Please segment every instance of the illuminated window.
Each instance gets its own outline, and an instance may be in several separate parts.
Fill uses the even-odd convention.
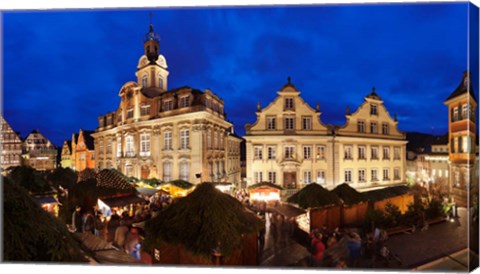
[[[396,167],[398,168],[394,168],[394,180],[398,180],[402,179],[400,177],[400,168]]]
[[[364,169],[359,169],[358,172],[358,181],[361,182],[366,182],[366,170]]]
[[[168,182],[172,180],[172,163],[168,162],[164,162],[163,165],[163,180],[164,182]]]
[[[133,166],[131,165],[127,165],[126,168],[126,176],[130,177],[133,176]]]
[[[350,146],[345,146],[344,149],[344,159],[348,160],[353,158],[352,155],[352,147]]]
[[[109,156],[112,152],[112,142],[107,142],[106,151],[106,152]]]
[[[131,157],[135,156],[134,145],[134,140],[133,136],[129,135],[125,137],[126,147],[126,155],[127,157]]]
[[[372,169],[371,172],[371,181],[378,181],[377,170],[378,169]]]
[[[387,123],[382,123],[382,134],[385,135],[389,135],[389,124]]]
[[[294,117],[285,117],[285,130],[293,130],[295,129],[294,122]]]
[[[285,98],[285,109],[288,110],[293,110],[294,108],[294,99],[289,97],[287,98]]]
[[[468,105],[466,104],[465,103],[462,107],[462,114],[461,119],[467,119],[468,117],[468,113],[469,113],[468,109]]]
[[[212,148],[212,140],[211,136],[212,134],[211,129],[208,129],[207,132],[207,148],[210,149]]]
[[[312,181],[312,176],[311,171],[304,171],[304,184],[310,184]]]
[[[270,183],[276,184],[276,172],[268,172],[268,179]]]
[[[453,121],[455,121],[459,120],[459,115],[458,117],[459,111],[459,110],[456,106],[453,110],[454,114],[453,112]]]
[[[390,180],[389,171],[389,169],[388,168],[384,168],[383,171],[383,181],[387,181]]]
[[[357,128],[358,132],[361,133],[365,133],[366,131],[365,126],[365,122],[363,121],[358,121]]]
[[[359,146],[358,149],[358,159],[366,159],[366,155],[365,150],[366,150],[365,146]]]
[[[295,158],[295,147],[293,146],[286,146],[285,149],[285,158],[287,159],[291,159]]]
[[[325,172],[324,170],[321,170],[317,171],[317,181],[321,182],[322,184],[325,180]]]
[[[189,181],[189,163],[187,162],[181,162],[179,168],[180,166],[180,180]]]
[[[267,130],[275,130],[276,128],[276,117],[272,116],[268,117],[267,118]]]
[[[370,107],[370,114],[373,115],[378,115],[377,106],[376,104],[371,104]]]
[[[270,159],[275,159],[276,157],[276,147],[272,146],[268,146],[267,149],[267,158]]]
[[[172,132],[170,131],[165,131],[164,134],[164,150],[172,150]]]
[[[378,133],[377,124],[376,122],[371,122],[370,125],[370,131],[373,135],[374,134]]]
[[[262,172],[254,172],[254,175],[255,183],[259,183],[263,181],[262,174]]]
[[[117,157],[121,157],[122,155],[122,144],[121,137],[117,137]]]
[[[180,130],[180,149],[188,149],[189,147],[189,129],[184,129]]]
[[[317,153],[316,157],[318,160],[322,160],[325,159],[325,155],[326,147],[324,146],[317,146]]]
[[[345,170],[344,173],[344,177],[345,183],[351,183],[352,181],[352,171],[350,170]]]
[[[312,128],[312,121],[311,117],[302,117],[302,129],[305,130],[311,130]]]
[[[140,136],[140,156],[150,156],[150,134],[148,133],[142,133]]]
[[[263,151],[262,147],[260,146],[255,146],[254,149],[254,160],[261,160],[263,157],[262,153]]]
[[[102,155],[103,154],[104,146],[103,141],[99,141],[98,145],[99,147],[98,152],[99,150],[99,155]]]
[[[389,160],[390,158],[390,148],[388,147],[383,147],[383,159],[385,160]]]
[[[378,159],[378,147],[371,147],[371,159]]]
[[[144,74],[142,78],[142,85],[143,87],[147,87],[147,77],[148,79],[147,74]]]
[[[311,148],[311,146],[304,146],[303,149],[303,158],[306,159],[311,159],[312,146]]]
[[[394,160],[400,160],[400,149],[399,147],[395,147],[394,150]]]

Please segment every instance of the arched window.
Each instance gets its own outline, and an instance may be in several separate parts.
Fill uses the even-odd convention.
[[[147,87],[147,74],[144,74],[142,78],[142,85],[143,87]]]
[[[160,88],[164,88],[164,80],[162,75],[160,74],[158,74],[159,86]]]

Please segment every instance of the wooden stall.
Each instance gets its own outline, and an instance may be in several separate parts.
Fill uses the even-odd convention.
[[[368,198],[364,194],[357,191],[345,183],[344,183],[331,190],[338,197],[339,197],[342,203],[341,208],[341,226],[354,226],[361,225],[365,220],[368,209]]]
[[[254,214],[248,210],[237,200],[231,196],[220,191],[211,183],[202,183],[196,187],[194,191],[185,197],[179,198],[168,208],[160,212],[158,216],[145,223],[145,247],[151,254],[153,264],[182,265],[248,265],[252,266],[257,264],[257,235],[264,225],[262,221]]]
[[[340,209],[341,201],[337,196],[316,183],[313,183],[306,186],[286,200],[290,203],[296,204],[300,207],[307,210],[309,213],[310,231],[314,228],[320,228],[326,225],[330,230],[340,226],[341,213]]]
[[[263,182],[255,184],[254,184],[248,187],[249,197],[250,195],[250,200],[253,202],[261,202],[274,203],[280,201],[280,194],[283,189],[281,186],[268,182]]]
[[[385,206],[389,203],[395,205],[399,208],[402,213],[406,212],[409,204],[413,203],[414,196],[409,190],[408,186],[396,186],[392,187],[386,187],[386,188],[369,191],[364,193],[368,199],[371,207],[376,210],[381,210],[379,211],[385,212]]]

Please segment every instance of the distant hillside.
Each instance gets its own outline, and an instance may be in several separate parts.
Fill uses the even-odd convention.
[[[419,153],[430,153],[432,144],[448,144],[448,133],[441,135],[436,135],[414,132],[408,132],[406,137],[408,141],[407,147],[407,151],[413,151]]]

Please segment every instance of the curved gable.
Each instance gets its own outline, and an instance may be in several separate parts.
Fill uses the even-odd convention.
[[[346,124],[337,128],[337,134],[345,136],[363,136],[368,135],[371,137],[387,138],[404,139],[406,135],[398,130],[398,121],[392,118],[385,106],[383,101],[374,91],[372,94],[368,95],[363,102],[353,114],[346,114]],[[376,133],[372,131],[371,124],[376,122]],[[360,128],[363,121],[365,131],[363,133]],[[387,127],[386,131],[383,127]]]

